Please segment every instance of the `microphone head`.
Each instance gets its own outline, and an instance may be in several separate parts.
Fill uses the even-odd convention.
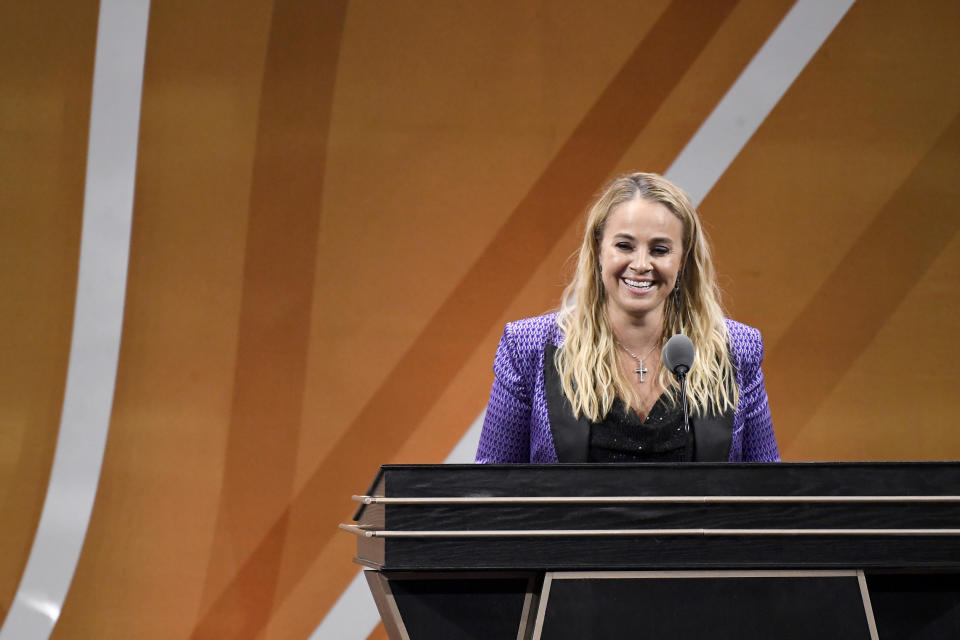
[[[669,370],[675,374],[684,374],[689,371],[695,357],[695,350],[692,341],[686,336],[682,334],[676,334],[667,341],[662,351],[661,358],[663,363]]]

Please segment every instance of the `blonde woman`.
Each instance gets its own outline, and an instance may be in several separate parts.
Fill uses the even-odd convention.
[[[589,211],[575,274],[565,291],[559,312],[507,324],[494,361],[495,378],[477,454],[477,463],[538,462],[777,461],[779,457],[761,370],[763,347],[759,331],[723,317],[709,246],[696,213],[684,191],[657,174],[637,173],[618,178],[609,185]],[[679,332],[691,338],[697,354],[686,380],[691,429],[684,427],[679,384],[661,363],[661,351],[668,338]]]

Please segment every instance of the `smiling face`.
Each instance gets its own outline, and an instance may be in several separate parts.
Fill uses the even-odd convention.
[[[608,316],[615,321],[628,315],[634,319],[647,318],[659,321],[662,316],[664,304],[674,288],[683,258],[683,226],[681,220],[663,204],[641,198],[635,198],[613,207],[605,222],[602,236],[599,242],[598,251]]]

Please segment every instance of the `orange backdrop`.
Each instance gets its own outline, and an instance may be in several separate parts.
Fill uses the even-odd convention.
[[[349,496],[362,490],[382,462],[440,463],[487,403],[495,345],[506,321],[545,312],[557,305],[587,202],[609,177],[631,170],[665,171],[793,4],[788,0],[533,2],[208,0],[153,2],[149,21],[127,295],[116,391],[101,480],[83,554],[53,638],[307,638],[353,577],[353,538],[336,530],[352,513]],[[768,350],[764,372],[784,460],[954,459],[960,457],[960,435],[953,427],[960,352],[954,329],[960,305],[959,179],[960,146],[960,5],[952,0],[855,3],[699,207],[714,244],[729,314],[762,330]],[[97,2],[5,3],[0,12],[0,284],[0,342],[5,366],[0,369],[0,608],[8,610],[31,548],[53,455],[68,359],[82,208]]]

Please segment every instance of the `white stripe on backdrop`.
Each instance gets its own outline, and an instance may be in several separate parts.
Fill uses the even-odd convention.
[[[687,190],[695,206],[699,205],[853,4],[853,0],[798,0],[744,70],[667,171],[666,176]],[[356,576],[311,636],[309,640],[365,640],[379,621],[379,616],[361,571]],[[472,462],[484,416],[484,411],[473,423],[445,462],[450,463]]]
[[[46,640],[56,625],[81,552],[97,489],[111,413],[122,326],[130,238],[149,0],[101,0],[96,44],[78,280],[69,363],[57,445],[43,509],[24,575],[0,633],[0,640]]]

